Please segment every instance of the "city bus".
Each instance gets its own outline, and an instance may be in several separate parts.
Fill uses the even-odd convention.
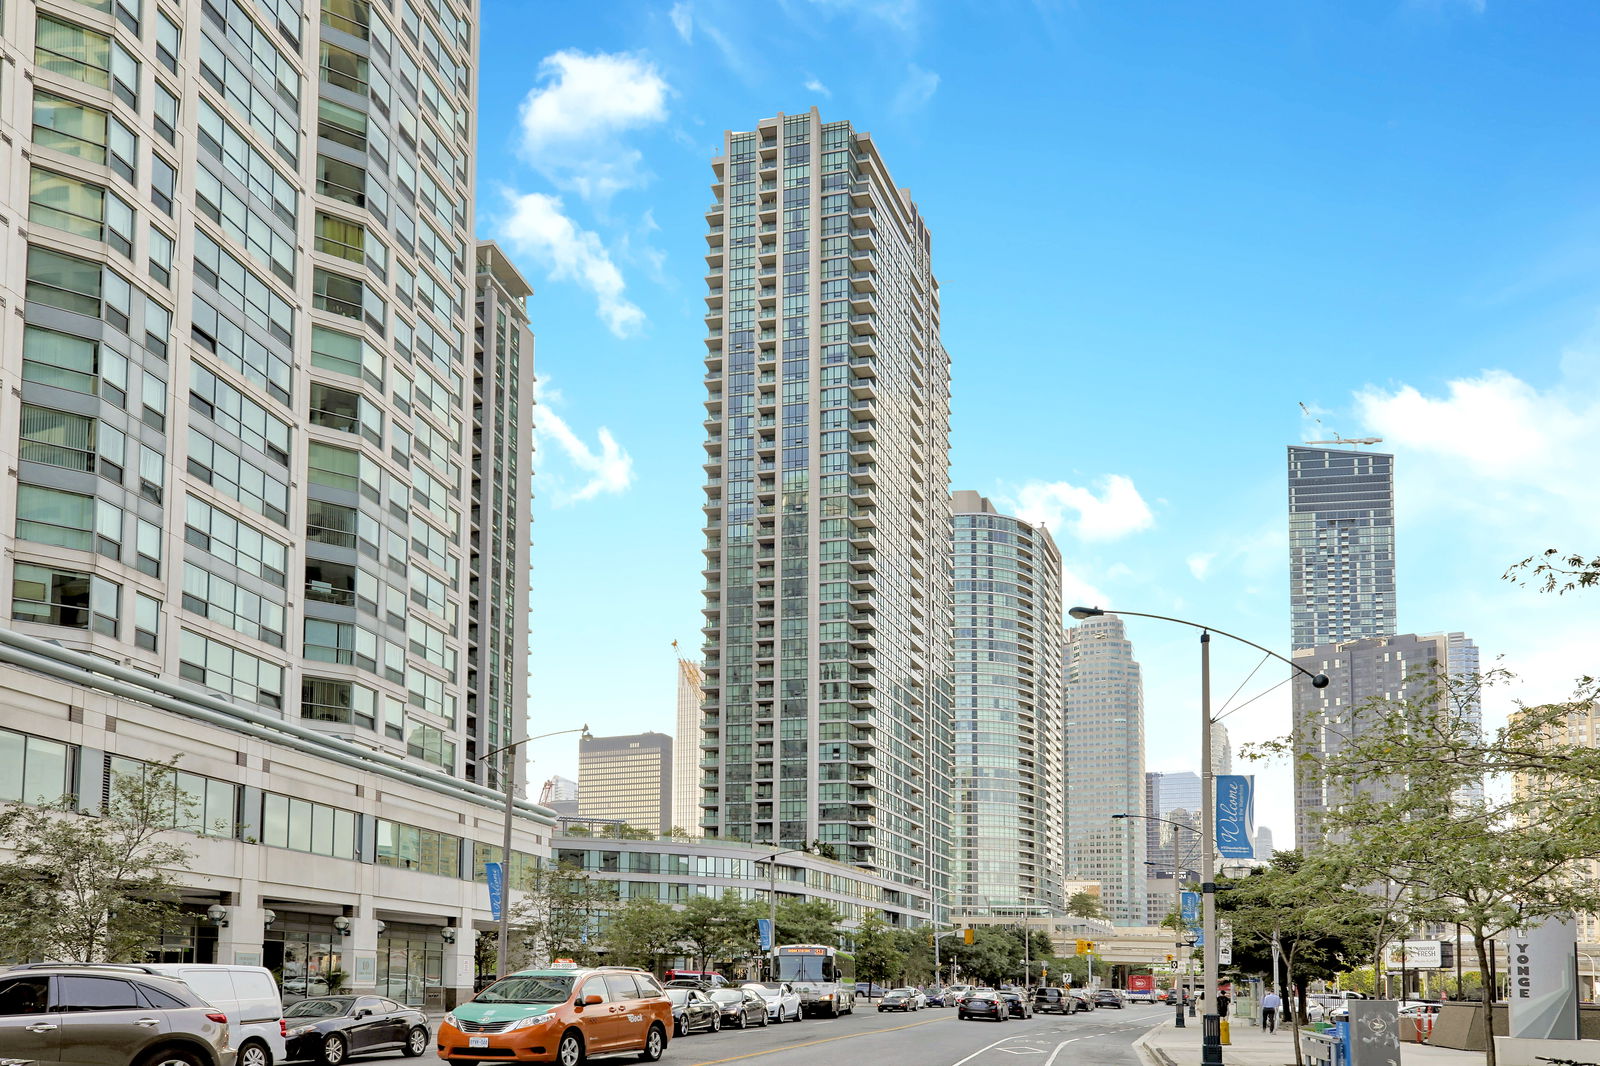
[[[790,983],[800,995],[802,1011],[807,1015],[837,1017],[841,1014],[853,1013],[855,992],[840,969],[837,949],[831,946],[815,944],[799,944],[774,946],[768,957],[767,973],[769,983]]]

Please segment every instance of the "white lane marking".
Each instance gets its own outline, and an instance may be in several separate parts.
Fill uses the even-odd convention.
[[[953,1066],[962,1066],[976,1058],[984,1052],[997,1047],[1012,1038],[1003,1038],[981,1048],[962,1059],[951,1065]]]
[[[1065,1046],[1070,1043],[1079,1038],[1074,1038],[1063,1041],[1056,1046],[1043,1066],[1053,1066],[1057,1057]]]

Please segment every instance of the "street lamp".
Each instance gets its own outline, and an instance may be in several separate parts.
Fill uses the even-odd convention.
[[[562,730],[520,739],[490,751],[480,757],[480,762],[486,763],[496,755],[507,755],[502,761],[501,773],[504,790],[504,818],[502,840],[502,886],[497,951],[497,977],[505,977],[508,960],[510,924],[509,918],[511,853],[514,801],[514,781],[509,754],[513,749],[529,742],[572,733],[581,733],[585,739],[590,737],[588,725],[577,728]]]
[[[1173,881],[1174,913],[1181,916],[1182,912],[1181,852],[1176,836],[1173,837]],[[1172,820],[1155,816],[1118,813],[1110,816],[1114,819],[1134,819],[1155,821],[1194,833],[1197,838],[1196,844],[1198,849],[1200,842],[1199,837],[1200,831],[1192,826]],[[1180,997],[1176,1006],[1175,1027],[1185,1027],[1182,1001]]]
[[[794,853],[806,853],[806,849],[802,848],[778,849],[767,857],[769,880],[769,934],[772,939],[769,949],[776,946],[776,912],[777,908],[776,893],[776,867],[775,860],[779,855]]]
[[[1234,639],[1281,661],[1309,678],[1314,689],[1326,687],[1330,682],[1326,674],[1312,672],[1289,659],[1245,638],[1184,619],[1133,611],[1109,612],[1101,608],[1077,606],[1068,611],[1071,618],[1082,620],[1111,613],[1173,622],[1201,630],[1201,690],[1202,836],[1201,859],[1203,977],[1206,993],[1201,1066],[1222,1066],[1220,1016],[1215,1013],[1218,978],[1218,962],[1215,903],[1215,786],[1212,766],[1213,728],[1210,687],[1210,640],[1212,632]]]

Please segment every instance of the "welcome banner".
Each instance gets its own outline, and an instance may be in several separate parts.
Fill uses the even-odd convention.
[[[1242,859],[1254,859],[1254,775],[1217,775],[1215,779],[1216,843],[1220,855],[1225,858]]]

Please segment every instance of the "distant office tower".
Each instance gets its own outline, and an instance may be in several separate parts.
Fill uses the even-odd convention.
[[[1200,862],[1200,811],[1177,807],[1165,812],[1163,822],[1151,822],[1159,830],[1153,846],[1149,845],[1145,863],[1147,896],[1146,902],[1147,924],[1159,924],[1174,909],[1173,882],[1175,866],[1178,878],[1183,884],[1198,883]]]
[[[571,818],[579,816],[578,782],[558,775],[547,778],[542,787],[539,802],[554,811],[558,816]]]
[[[972,490],[954,493],[953,575],[955,583],[955,752],[951,783],[951,904],[963,913],[1015,912],[1019,906],[1037,904],[1053,908],[1062,905],[1064,786],[1058,763],[1063,750],[1061,557],[1047,529],[998,513],[989,500]]]
[[[698,770],[703,671],[698,663],[680,657],[677,661],[676,724],[673,776],[672,827],[695,835],[699,834],[700,809],[699,804],[701,794]]]
[[[1151,812],[1161,817],[1172,817],[1170,812],[1181,809],[1192,813],[1200,810],[1202,790],[1200,775],[1192,771],[1180,772],[1158,774],[1157,789],[1158,808]]]
[[[1323,813],[1342,801],[1334,786],[1317,772],[1320,761],[1344,748],[1349,737],[1359,735],[1374,717],[1361,709],[1376,698],[1412,701],[1436,700],[1440,714],[1464,714],[1459,708],[1453,710],[1437,687],[1438,677],[1448,670],[1450,636],[1405,634],[1380,638],[1369,638],[1303,650],[1295,654],[1295,662],[1309,672],[1326,672],[1331,684],[1318,690],[1305,683],[1293,685],[1293,701],[1296,780],[1295,821],[1297,847],[1313,851],[1326,836],[1320,824]],[[1358,787],[1356,793],[1381,800],[1405,788],[1401,778],[1376,778]]]
[[[468,633],[466,777],[498,786],[500,759],[480,766],[482,756],[525,735],[528,699],[529,571],[528,545],[532,526],[531,458],[532,426],[526,415],[533,403],[533,342],[525,302],[533,291],[496,244],[484,242],[477,245],[472,424],[471,580],[467,600]],[[513,759],[520,780],[524,758]]]
[[[647,732],[635,735],[580,738],[578,813],[583,818],[620,821],[634,828],[662,832],[670,831],[672,792],[672,738],[662,733]]]
[[[1230,737],[1226,726],[1219,722],[1214,722],[1212,726],[1212,772],[1219,775],[1233,773],[1233,750]]]
[[[1291,622],[1291,647],[1297,651],[1363,638],[1393,636],[1396,626],[1393,455],[1290,445],[1288,455]]]
[[[1254,842],[1255,855],[1257,859],[1270,860],[1274,851],[1272,830],[1265,826],[1258,826]]]
[[[1557,717],[1541,730],[1543,743],[1550,746],[1600,747],[1600,704],[1578,702],[1570,705],[1566,713]],[[1592,944],[1600,939],[1600,914],[1589,912],[1575,915],[1578,926],[1579,941]],[[1519,800],[1528,800],[1531,786],[1526,775],[1516,774],[1513,783],[1514,797]],[[1545,705],[1512,712],[1512,722],[1525,721],[1528,714],[1550,714],[1552,707]],[[1588,877],[1600,876],[1600,862],[1590,860],[1579,864],[1579,869]],[[1585,974],[1591,988],[1596,980],[1591,967]]]
[[[1481,673],[1479,649],[1473,641],[1460,632],[1430,634],[1428,638],[1439,642],[1446,647],[1448,673],[1451,679],[1451,698],[1457,712],[1470,726],[1474,732],[1481,732],[1482,724],[1481,696],[1478,690]],[[1484,798],[1484,786],[1481,781],[1458,790],[1457,799],[1470,802],[1481,802]]]
[[[1142,678],[1121,619],[1112,613],[1086,620],[1066,631],[1065,684],[1067,877],[1100,882],[1107,917],[1121,925],[1141,925],[1145,920],[1145,828],[1136,820],[1112,820],[1113,813],[1144,814],[1144,744]]]
[[[951,755],[949,412],[949,361],[939,339],[939,297],[931,266],[931,237],[912,198],[893,181],[873,139],[844,122],[823,123],[815,111],[761,121],[754,130],[727,132],[724,154],[713,161],[715,198],[708,216],[705,658],[701,824],[707,835],[797,847],[819,839],[844,859],[942,899],[948,868],[948,777]]]

